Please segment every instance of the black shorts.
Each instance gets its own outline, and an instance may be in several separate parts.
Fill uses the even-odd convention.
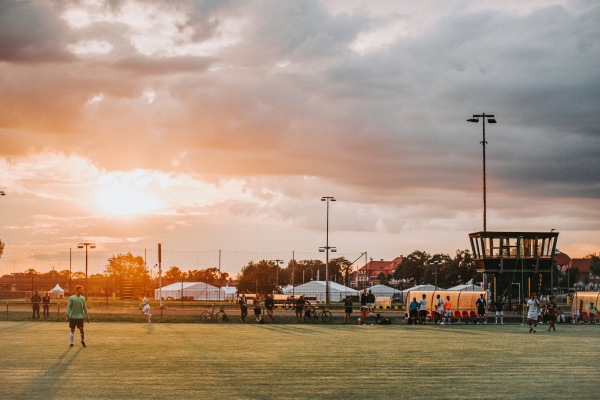
[[[254,308],[254,314],[257,316],[261,315],[262,311],[261,313],[262,310],[259,308]]]
[[[425,310],[419,310],[419,317],[422,318],[426,318],[427,314],[427,311]]]
[[[549,321],[556,322],[556,315],[549,315],[547,316],[548,320]]]
[[[417,318],[418,316],[418,310],[409,310],[409,317],[412,318]]]
[[[477,315],[479,316],[483,316],[481,317],[485,316],[485,309],[481,310],[478,310]]]
[[[350,314],[354,311],[353,310],[352,307],[346,307],[345,309],[345,313]]]
[[[79,329],[83,329],[84,325],[84,321],[83,318],[79,319],[71,319],[73,318],[69,319],[69,326],[72,330],[73,329],[76,327]]]

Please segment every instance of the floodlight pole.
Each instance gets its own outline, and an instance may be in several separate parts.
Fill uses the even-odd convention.
[[[88,247],[91,249],[95,249],[96,247],[95,243],[88,242],[78,243],[78,248],[81,248],[80,249],[85,247],[85,289],[86,297],[90,297],[88,295],[89,291],[88,282]]]
[[[481,141],[483,152],[483,230],[485,233],[487,229],[486,218],[487,211],[486,192],[486,145],[487,143],[485,137],[485,123],[487,118],[488,123],[498,123],[495,119],[493,114],[485,115],[487,114],[483,113],[479,115],[473,115],[473,118],[466,120],[469,122],[473,122],[478,123],[480,117],[482,120],[482,141]]]
[[[327,206],[326,227],[326,247],[325,245],[326,259],[325,271],[326,277],[326,305],[330,305],[330,299],[329,276],[329,250],[335,251],[335,248],[331,248],[329,245],[329,205],[330,201],[336,201],[335,197],[329,196],[323,196],[320,201],[325,201]]]

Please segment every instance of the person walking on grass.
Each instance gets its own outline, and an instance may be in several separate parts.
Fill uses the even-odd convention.
[[[245,292],[242,292],[240,297],[238,299],[238,303],[240,308],[241,314],[241,322],[245,324],[245,318],[246,318],[248,314],[247,303],[247,299],[245,295]]]
[[[32,308],[33,313],[31,319],[40,319],[40,308],[41,298],[39,295],[37,289],[32,296],[31,298]]]
[[[77,284],[76,289],[76,294],[70,296],[67,306],[67,312],[66,312],[69,323],[70,331],[70,347],[73,347],[74,333],[76,327],[80,332],[81,343],[83,347],[86,347],[84,335],[84,316],[89,319],[89,316],[85,298],[82,294],[83,290],[83,286]]]
[[[344,306],[345,314],[344,323],[349,323],[350,321],[351,315],[353,311],[353,303],[350,296],[346,296],[345,300],[344,301]]]
[[[44,296],[42,298],[43,311],[44,319],[49,319],[49,310],[50,300],[51,300],[48,292],[45,292]]]
[[[151,317],[149,301],[147,297],[144,297],[143,300],[142,310],[142,314],[146,317],[147,321],[147,323],[151,323]]]
[[[446,324],[450,325],[451,324],[452,312],[452,304],[450,300],[450,296],[448,295],[444,304],[444,311],[446,319]],[[441,324],[444,324],[444,321],[442,320]]]
[[[483,323],[487,323],[486,316],[486,312],[487,302],[485,298],[484,299],[484,294],[481,294],[479,299],[476,301],[477,313],[477,319],[476,323],[479,323],[480,320]]]
[[[496,301],[495,304],[495,310],[496,308],[495,315],[495,323],[496,325],[500,321],[501,324],[503,324],[503,312],[505,304],[502,300],[501,296],[498,296]]]
[[[536,297],[536,293],[532,292],[531,297],[527,302],[528,312],[527,317],[529,328],[529,333],[536,333],[537,323],[538,325],[538,319],[539,307],[540,303]]]
[[[265,308],[272,324],[274,321],[274,315],[273,317],[275,303],[272,294],[268,294],[265,300],[264,305],[265,303]]]
[[[558,307],[554,299],[554,296],[551,295],[545,305],[546,311],[548,317],[549,325],[547,331],[556,331],[555,324],[556,324],[556,320],[558,313]]]

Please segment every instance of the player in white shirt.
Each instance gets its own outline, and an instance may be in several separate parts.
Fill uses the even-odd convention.
[[[538,322],[538,316],[540,303],[536,297],[536,293],[532,291],[531,298],[527,301],[528,311],[527,317],[529,328],[529,332],[536,333],[536,329]]]
[[[151,317],[149,301],[145,296],[143,299],[143,303],[142,314],[146,316],[148,324],[149,323],[151,323]]]

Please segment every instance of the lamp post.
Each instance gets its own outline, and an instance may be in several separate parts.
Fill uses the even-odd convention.
[[[485,149],[487,143],[485,139],[485,126],[486,118],[489,124],[498,123],[495,119],[493,114],[485,115],[487,114],[483,113],[479,115],[473,115],[473,118],[468,119],[467,121],[470,122],[478,123],[480,118],[482,119],[482,127],[483,137],[481,142],[483,150],[483,229],[484,233],[487,229],[486,220],[487,205],[486,204],[486,156]]]
[[[278,279],[279,265],[282,264],[283,264],[283,260],[279,259],[274,259],[276,260],[270,260],[270,262],[272,262],[275,264],[276,268],[276,289],[278,286]]]
[[[85,242],[78,244],[78,248],[82,249],[83,248],[85,247],[85,289],[86,296],[88,293],[88,289],[89,291],[88,284],[88,248],[93,249],[97,248],[96,247],[95,243]]]
[[[326,305],[330,305],[329,274],[328,270],[329,268],[329,251],[335,252],[337,248],[329,246],[329,205],[330,201],[336,201],[335,197],[329,196],[323,196],[320,201],[325,201],[327,206],[326,229],[326,246],[319,248],[319,252],[326,251],[326,263],[325,267],[326,281]]]

